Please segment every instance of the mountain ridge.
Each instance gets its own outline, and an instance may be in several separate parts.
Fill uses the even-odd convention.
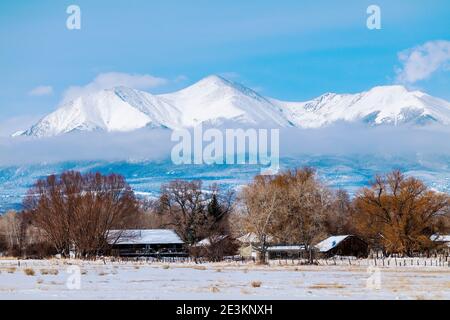
[[[400,85],[386,86],[378,86],[364,92],[353,94],[326,93],[312,100],[301,102],[289,102],[266,97],[247,87],[219,76],[212,75],[202,79],[194,84],[176,92],[157,95],[134,89],[121,86],[103,90],[79,97],[61,106],[56,110],[43,118],[29,129],[17,134],[36,137],[50,137],[77,131],[92,131],[123,132],[136,130],[144,127],[176,129],[193,127],[201,123],[234,123],[238,125],[265,127],[279,127],[318,128],[333,124],[338,121],[353,122],[361,121],[369,125],[426,125],[430,123],[438,123],[450,126],[450,103],[442,99],[436,98],[419,91],[410,91]]]

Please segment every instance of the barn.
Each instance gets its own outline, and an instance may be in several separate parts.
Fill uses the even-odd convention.
[[[430,237],[430,240],[438,246],[438,251],[446,253],[450,253],[450,234],[445,235],[439,234],[435,234]]]
[[[108,242],[111,246],[111,252],[113,256],[130,257],[183,257],[188,255],[184,243],[174,230],[168,229],[135,229],[133,230],[110,230],[108,237]]]
[[[369,248],[367,243],[358,237],[353,235],[341,235],[339,236],[332,236],[322,241],[315,246],[318,252],[319,256],[327,258],[335,256],[353,256],[361,258],[367,258],[369,253]]]
[[[269,259],[297,259],[302,258],[306,256],[305,251],[305,246],[303,245],[272,245],[267,248]]]

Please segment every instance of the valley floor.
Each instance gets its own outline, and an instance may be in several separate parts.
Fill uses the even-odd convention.
[[[402,267],[398,266],[382,267],[378,269],[368,268],[362,265],[339,265],[317,266],[285,265],[257,266],[251,263],[214,263],[197,265],[188,263],[148,263],[134,262],[118,263],[97,261],[93,262],[58,260],[25,260],[19,261],[2,259],[0,263],[0,299],[181,299],[349,299],[450,299],[450,266],[418,266]],[[81,288],[77,289],[77,274],[79,276]]]

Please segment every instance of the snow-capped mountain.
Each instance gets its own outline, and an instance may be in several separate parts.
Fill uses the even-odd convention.
[[[26,131],[22,135],[45,137],[58,135],[74,131],[131,131],[148,126],[158,128],[187,128],[202,123],[208,123],[219,126],[223,123],[264,127],[284,127],[317,128],[331,124],[337,121],[362,121],[371,125],[388,124],[405,124],[422,125],[430,123],[450,124],[450,103],[418,91],[409,91],[401,86],[390,86],[376,87],[366,92],[355,94],[337,94],[329,93],[307,102],[287,102],[265,97],[248,88],[218,76],[210,76],[189,87],[174,93],[159,95],[154,95],[130,88],[120,87],[104,90],[78,98],[62,106]]]
[[[405,124],[424,125],[428,123],[438,123],[446,125],[450,125],[450,103],[444,100],[436,98],[419,91],[408,91],[404,86],[383,86],[375,87],[369,91],[356,94],[340,94],[328,93],[310,101],[297,103],[272,100],[274,104],[282,106],[286,116],[298,127],[316,128],[331,124],[337,121],[362,121],[372,125],[389,124],[396,125]]]
[[[74,131],[92,131],[96,130],[113,131],[130,131],[148,126],[155,127],[180,128],[191,127],[203,122],[219,123],[225,121],[229,121],[253,125],[260,125],[282,127],[291,126],[283,113],[281,108],[255,92],[238,84],[229,81],[217,76],[210,76],[187,88],[174,93],[161,95],[154,95],[130,88],[120,87],[100,91],[86,96],[82,96],[60,107],[23,133],[25,135],[43,137],[53,136]]]

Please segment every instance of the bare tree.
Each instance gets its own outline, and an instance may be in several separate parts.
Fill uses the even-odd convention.
[[[251,183],[243,188],[240,197],[242,213],[241,219],[243,228],[242,232],[253,234],[257,237],[257,242],[252,244],[254,250],[258,251],[258,263],[265,264],[267,252],[269,245],[269,241],[274,233],[274,227],[278,218],[279,209],[282,205],[282,199],[281,190],[272,183],[272,178],[268,176],[257,176]]]
[[[326,218],[330,213],[333,201],[332,196],[332,192],[321,183],[316,177],[315,171],[311,167],[283,172],[273,180],[282,191],[281,194],[284,199],[281,203],[279,217],[277,220],[276,232],[275,236],[284,243],[303,245],[308,254],[309,263],[313,263],[314,257],[314,245],[318,242],[326,235],[325,222]]]
[[[331,235],[341,235],[354,234],[355,232],[352,221],[352,201],[347,191],[339,188],[336,192],[333,192],[332,199],[333,202],[331,207],[327,214],[326,218],[325,223],[326,232]]]
[[[431,247],[430,235],[434,232],[433,228],[437,220],[449,217],[450,207],[450,197],[446,194],[436,192],[431,190],[422,182],[415,178],[406,178],[400,171],[395,171],[385,176],[377,176],[371,187],[360,190],[355,200],[355,220],[359,233],[374,245],[383,248],[386,253],[397,253],[411,256],[416,251],[421,251]]]
[[[69,171],[57,176],[53,175],[37,181],[24,202],[24,206],[31,215],[33,224],[44,231],[49,242],[53,244],[56,250],[64,255],[68,255],[70,251],[75,251],[78,257],[87,257],[97,255],[108,246],[108,234],[111,229],[124,229],[134,222],[139,211],[138,203],[131,189],[123,177],[115,174],[105,176],[98,173],[90,173],[83,175],[78,172]]]
[[[21,235],[21,223],[20,218],[15,211],[9,211],[4,215],[0,217],[0,229],[3,236],[5,242],[5,246],[8,251],[12,251],[13,249],[18,247],[21,241],[20,239]]]
[[[164,227],[173,227],[184,241],[190,245],[194,254],[202,254],[212,259],[216,260],[220,259],[223,255],[234,254],[231,237],[231,232],[229,222],[229,217],[232,211],[234,196],[234,192],[228,190],[222,191],[216,184],[204,189],[201,181],[190,181],[176,180],[162,186],[161,191],[161,195],[157,206],[158,210],[152,214],[153,218],[157,218],[162,223]],[[209,243],[207,250],[198,250],[195,245],[202,240],[207,240]]]
[[[259,176],[251,183],[243,189],[241,196],[243,212],[244,232],[250,232],[257,236],[258,242],[254,249],[260,253],[260,262],[264,262],[269,239],[285,244],[302,244],[309,253],[309,261],[313,262],[313,245],[325,234],[324,221],[331,207],[332,201],[331,192],[319,182],[313,169],[305,168],[300,170],[291,170],[283,172],[275,176]]]
[[[194,245],[198,241],[202,239],[202,235],[203,226],[206,222],[207,218],[205,211],[207,205],[205,197],[202,191],[202,182],[197,180],[192,182],[177,180],[161,186],[161,195],[159,201],[159,212],[168,216],[170,221],[166,226],[174,227],[177,232],[184,241],[190,245]]]

